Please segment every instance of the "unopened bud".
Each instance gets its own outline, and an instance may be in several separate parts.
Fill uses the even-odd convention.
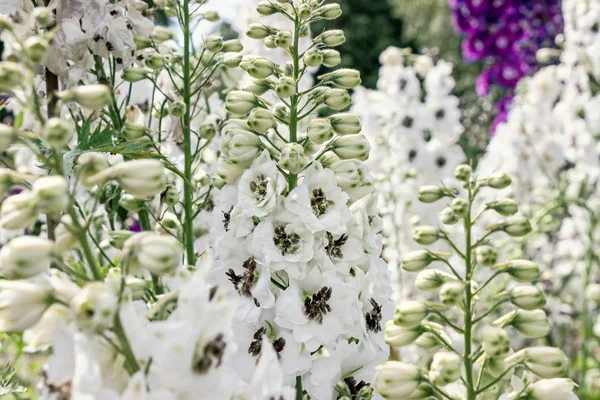
[[[550,326],[544,310],[536,310],[530,311],[518,309],[509,313],[495,321],[493,325],[502,327],[513,326],[519,333],[528,338],[540,338],[546,336],[550,331]]]
[[[24,78],[23,71],[22,67],[18,64],[14,62],[10,61],[4,61],[0,63],[0,87],[11,89],[21,85],[24,83]]]
[[[224,54],[222,60],[223,64],[228,68],[235,68],[239,66],[242,61],[243,57],[241,54],[235,53],[227,53],[229,54]]]
[[[361,80],[359,71],[350,69],[341,69],[320,76],[317,78],[323,82],[330,82],[339,87],[346,89],[352,89],[356,87],[361,84]]]
[[[485,353],[491,357],[502,357],[508,354],[511,348],[510,343],[507,332],[503,329],[495,327],[487,327],[483,330],[482,339],[482,347]]]
[[[418,250],[410,252],[402,257],[402,268],[408,272],[420,272],[432,263],[432,262],[441,259],[435,255],[437,254],[424,250]]]
[[[476,259],[479,264],[486,266],[494,265],[497,260],[497,254],[496,250],[492,247],[487,245],[482,245],[477,247],[475,251]]]
[[[164,193],[164,201],[167,205],[172,207],[178,204],[179,202],[179,197],[180,199],[179,193],[175,187],[173,186],[168,186]]]
[[[37,219],[38,214],[37,207],[37,198],[30,192],[23,192],[4,199],[0,207],[0,226],[5,229],[12,230],[24,229],[32,225]]]
[[[158,53],[152,53],[148,55],[147,54],[145,61],[145,65],[150,68],[154,70],[160,69],[160,68],[164,67],[165,63],[165,57],[162,55]]]
[[[162,235],[151,232],[143,232],[135,234],[125,242],[123,249],[123,257],[129,264],[131,271],[135,271],[146,270],[154,274],[159,275],[176,269],[180,264],[182,255],[180,242],[171,235]]]
[[[64,146],[68,143],[71,138],[73,134],[74,128],[70,123],[60,118],[55,117],[48,119],[42,131],[43,140],[49,145],[54,148],[60,148]]]
[[[45,7],[37,7],[33,9],[32,15],[35,20],[37,25],[42,28],[48,28],[54,25],[55,21],[53,13],[49,8]]]
[[[392,321],[388,321],[385,326],[385,342],[391,346],[398,347],[404,347],[414,343],[417,338],[423,334],[423,331],[419,325],[409,328],[404,327],[397,325]]]
[[[444,305],[448,306],[452,306],[458,304],[464,294],[465,288],[462,282],[456,281],[449,281],[441,286],[439,296],[440,300]]]
[[[111,246],[117,249],[123,249],[125,242],[135,233],[127,230],[117,230],[115,231],[110,231],[108,241]]]
[[[405,399],[412,394],[423,380],[422,373],[416,366],[395,361],[388,361],[377,367],[377,372],[374,379],[374,387],[381,396],[388,399]]]
[[[38,202],[37,206],[39,211],[52,215],[56,215],[62,212],[68,205],[70,201],[70,197],[68,191],[68,185],[66,180],[61,176],[57,175],[39,178],[33,183],[32,192],[36,197]]]
[[[328,118],[335,132],[341,135],[357,134],[361,132],[362,128],[362,124],[359,116],[354,114],[344,113],[339,113],[341,114],[336,114],[329,117]]]
[[[525,286],[518,286],[514,288],[510,291],[510,301],[516,306],[522,309],[527,310],[533,310],[541,308],[546,304],[546,298],[541,290],[531,285]]]
[[[417,226],[414,231],[413,235],[413,239],[418,243],[425,246],[430,245],[436,242],[440,237],[440,231],[434,227],[428,226]]]
[[[512,181],[510,177],[506,173],[498,172],[493,174],[483,182],[487,183],[487,186],[491,187],[495,189],[503,189],[509,186]]]
[[[456,215],[460,217],[464,217],[468,215],[469,211],[469,204],[467,200],[460,198],[456,198],[451,202],[451,207]]]
[[[163,191],[166,184],[165,168],[160,161],[151,159],[142,159],[119,163],[111,168],[111,175],[117,180],[124,190],[136,197],[143,198],[151,197]]]
[[[339,137],[333,142],[332,151],[342,159],[357,159],[363,161],[368,160],[370,149],[370,145],[368,140],[363,134],[353,134]]]
[[[415,280],[415,285],[419,290],[429,292],[437,290],[445,283],[453,279],[451,275],[442,271],[437,270],[433,269],[427,269],[420,272],[417,276]]]
[[[246,31],[246,35],[251,38],[254,39],[261,40],[259,39],[264,39],[269,36],[271,35],[272,29],[265,26],[266,25],[260,24],[250,24],[247,29]]]
[[[204,42],[206,49],[212,53],[216,53],[220,51],[223,47],[223,38],[219,36],[212,36],[205,38]]]
[[[514,200],[510,199],[503,199],[505,200],[496,201],[487,204],[488,208],[494,210],[500,214],[504,216],[512,216],[518,212],[518,205]]]
[[[445,207],[440,214],[440,220],[443,224],[448,225],[453,225],[459,222],[460,221],[460,217],[455,214],[453,209],[449,207]]]
[[[469,165],[463,164],[457,166],[454,172],[454,177],[455,175],[456,179],[462,182],[467,182],[470,180],[472,173],[472,169]]]
[[[542,378],[548,379],[562,377],[566,376],[569,368],[569,359],[561,349],[557,348],[542,346],[526,348],[506,358],[506,362],[510,364],[517,362],[522,362],[528,370]]]
[[[210,22],[216,22],[220,20],[220,17],[217,11],[213,10],[208,10],[203,13],[204,19],[205,19]]]
[[[279,31],[274,37],[274,43],[277,47],[286,49],[290,47],[292,45],[293,39],[292,33],[288,31]]]
[[[316,67],[320,66],[323,61],[323,57],[322,52],[318,49],[313,49],[309,50],[305,53],[303,58],[305,65],[316,68]]]
[[[45,62],[48,51],[49,45],[48,41],[38,36],[32,36],[25,41],[24,46],[25,51],[30,60],[36,63],[40,64]]]
[[[339,4],[334,3],[332,4],[328,4],[323,6],[315,11],[316,15],[326,20],[333,20],[338,18],[342,14],[342,10]]]
[[[256,7],[258,13],[264,16],[269,16],[277,13],[281,11],[281,7],[275,4],[274,4],[270,1],[260,1],[257,6],[257,9]]]
[[[225,53],[237,53],[243,50],[243,46],[239,39],[231,39],[233,40],[228,40],[223,42],[223,45],[221,51]]]
[[[175,34],[172,30],[162,26],[155,26],[153,31],[151,34],[152,39],[158,43],[161,43],[175,38]]]
[[[322,64],[327,67],[332,68],[337,66],[342,63],[341,62],[341,56],[339,52],[335,50],[331,49],[323,49],[325,50],[321,50],[322,57],[323,59]]]
[[[275,86],[275,90],[278,96],[283,99],[288,98],[296,94],[297,90],[296,89],[296,82],[293,78],[289,77],[282,77]]]
[[[443,386],[456,381],[461,377],[461,368],[462,360],[460,356],[455,353],[449,352],[439,352],[434,355],[430,368],[429,377],[433,384]]]
[[[0,250],[0,270],[8,279],[23,279],[30,278],[43,272],[48,270],[51,257],[54,254],[55,248],[54,242],[35,236],[21,236],[13,239]]]
[[[169,112],[172,116],[180,118],[184,116],[186,112],[187,108],[186,103],[180,100],[172,102],[169,106]]]
[[[122,133],[125,138],[130,141],[138,139],[143,136],[147,130],[145,126],[140,124],[130,123],[125,123],[122,129]]]
[[[111,101],[111,96],[110,89],[104,85],[97,84],[93,85],[78,86],[66,92],[63,92],[66,99],[74,101],[83,107],[91,109],[100,109],[108,105]]]
[[[510,275],[516,280],[520,282],[531,282],[536,280],[540,278],[540,273],[539,266],[535,263],[531,261],[527,260],[512,260],[492,267],[501,271],[506,271]]]
[[[436,202],[446,196],[447,194],[446,190],[442,187],[434,185],[425,185],[420,188],[418,197],[421,202],[426,203],[432,203]]]
[[[397,308],[395,312],[393,321],[397,325],[406,328],[412,328],[418,326],[421,322],[427,315],[428,311],[428,307],[424,302],[420,301],[408,301],[406,302],[402,302]]]
[[[103,282],[92,282],[86,284],[84,288],[72,299],[70,305],[75,315],[76,322],[82,330],[96,332],[101,332],[108,328],[113,322],[117,306],[118,296],[112,291],[108,285]]]
[[[233,114],[238,115],[246,115],[255,108],[256,108],[258,104],[258,100],[257,96],[251,93],[240,91],[231,91],[228,95],[226,99],[225,105],[227,110]]]
[[[308,136],[313,143],[321,144],[333,138],[335,133],[331,124],[330,120],[317,118],[312,120],[309,124],[308,129]]]
[[[300,144],[296,143],[286,143],[282,148],[280,156],[278,165],[283,169],[293,174],[297,174],[303,170],[306,166],[310,160],[304,155],[304,149]]]
[[[321,42],[327,46],[331,47],[335,47],[339,46],[345,42],[345,38],[343,30],[329,30],[324,32],[316,38],[315,37],[314,42]]]
[[[273,113],[268,110],[260,108],[254,108],[248,117],[247,122],[248,126],[253,130],[260,133],[267,133],[271,129],[277,126]]]

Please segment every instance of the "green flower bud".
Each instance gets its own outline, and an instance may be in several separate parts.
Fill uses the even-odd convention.
[[[330,108],[334,110],[342,110],[349,106],[352,102],[351,98],[347,91],[343,89],[328,89],[324,95],[324,101],[326,105]]]
[[[404,347],[414,343],[417,338],[423,334],[423,331],[419,325],[411,328],[407,328],[396,325],[393,321],[388,321],[385,326],[385,342],[391,346],[398,347]]]
[[[273,29],[268,27],[263,24],[250,24],[247,29],[246,31],[246,35],[251,38],[254,39],[261,40],[259,39],[264,39],[270,35],[273,31]]]
[[[432,203],[436,202],[441,199],[447,195],[446,191],[443,187],[432,185],[425,185],[420,188],[418,197],[421,202],[426,203]]]
[[[321,42],[325,45],[331,47],[336,47],[341,45],[345,42],[345,38],[343,30],[329,30],[324,32],[313,40],[316,43]]]
[[[483,330],[482,339],[482,347],[486,354],[492,357],[503,357],[509,353],[511,348],[510,341],[507,334],[505,330],[500,328],[494,327],[487,327]]]
[[[339,4],[332,3],[334,4],[327,4],[316,10],[315,14],[321,18],[327,20],[332,20],[336,19],[341,16],[342,10]]]
[[[321,144],[333,138],[335,133],[331,124],[330,120],[326,119],[317,118],[312,120],[309,124],[308,129],[308,136],[313,143]]]
[[[272,62],[264,58],[257,57],[253,56],[245,56],[239,66],[246,71],[250,76],[256,79],[265,79],[272,75],[274,70],[274,66]]]
[[[353,135],[348,135],[339,137],[333,142],[332,151],[342,159],[357,159],[363,161],[367,160],[370,152],[370,145],[368,140],[363,134],[355,134]]]
[[[506,363],[513,364],[517,362],[522,362],[527,369],[542,378],[546,379],[562,377],[567,375],[569,368],[569,359],[561,349],[543,346],[526,348],[506,358]]]
[[[154,41],[158,43],[161,43],[175,38],[175,34],[172,30],[162,26],[155,26],[151,36]]]
[[[467,200],[461,198],[457,198],[452,201],[451,206],[451,207],[456,215],[460,217],[465,217],[469,212],[469,204]]]
[[[322,64],[327,67],[332,68],[337,66],[342,63],[341,62],[341,56],[339,52],[335,50],[331,49],[324,49],[320,51],[323,59]]]
[[[67,181],[61,176],[55,175],[57,176],[48,176],[37,179],[32,186],[32,192],[37,200],[37,207],[40,212],[52,215],[57,215],[64,211],[70,202],[70,200]]]
[[[222,52],[227,53],[233,52],[235,53],[239,52],[243,50],[243,46],[240,40],[238,39],[231,39],[233,40],[228,40],[223,42],[223,46],[221,50]]]
[[[402,257],[402,268],[408,272],[420,272],[428,266],[434,261],[439,260],[434,253],[424,250],[417,250],[411,252],[407,254]]]
[[[510,217],[506,219],[502,230],[511,236],[516,237],[521,237],[529,234],[532,230],[529,220],[524,217],[516,216],[514,217]]]
[[[206,38],[205,37],[204,44],[207,50],[213,53],[216,53],[220,51],[223,47],[223,38],[219,36],[210,36]]]
[[[394,323],[398,326],[406,328],[413,328],[419,325],[423,319],[427,316],[428,311],[428,307],[424,302],[418,301],[407,301],[400,304],[396,310],[394,316]]]
[[[48,145],[54,148],[60,148],[66,145],[73,135],[74,127],[68,122],[60,118],[54,117],[48,120],[44,126],[42,133],[43,139]]]
[[[274,37],[274,42],[277,47],[284,48],[288,48],[292,45],[293,39],[291,32],[287,31],[279,31]]]
[[[536,310],[530,311],[518,309],[511,312],[500,318],[493,323],[493,325],[502,327],[513,326],[519,333],[528,338],[540,338],[546,336],[550,331],[550,327],[545,312],[542,310]]]
[[[24,81],[23,69],[20,65],[14,62],[8,61],[0,62],[0,87],[11,89],[21,85]]]
[[[311,17],[312,15],[312,11],[310,6],[305,4],[302,4],[297,7],[297,13],[301,20],[305,20]]]
[[[219,16],[218,12],[217,12],[213,10],[208,10],[203,13],[204,19],[210,22],[216,22],[220,20],[220,16]]]
[[[223,64],[228,68],[235,68],[239,66],[242,61],[243,57],[242,55],[237,53],[232,53],[234,54],[227,54],[223,55],[222,60]]]
[[[487,185],[492,188],[497,189],[503,189],[509,186],[512,182],[511,178],[507,174],[500,172],[499,172],[492,174],[486,181]]]
[[[123,70],[121,77],[124,81],[128,82],[133,83],[141,81],[145,79],[150,75],[150,71],[143,68],[137,67],[128,67]]]
[[[260,1],[257,6],[257,9],[256,7],[258,13],[264,16],[269,16],[277,13],[281,11],[281,7],[269,1]]]
[[[310,67],[314,67],[315,68],[320,66],[323,61],[323,56],[320,50],[318,49],[311,49],[305,52],[303,59],[304,60],[304,64]]]
[[[288,98],[296,94],[296,82],[293,78],[289,77],[283,77],[276,83],[275,90],[278,96],[283,99]]]
[[[361,80],[359,71],[350,69],[340,69],[330,73],[324,74],[317,78],[323,82],[330,82],[339,87],[346,89],[352,89],[360,85],[362,81]]]
[[[226,109],[231,113],[237,115],[245,115],[249,114],[252,110],[258,106],[259,101],[256,95],[247,92],[241,91],[231,91],[227,96],[225,104]]]
[[[177,117],[182,117],[185,115],[187,107],[185,103],[182,101],[173,101],[169,106],[169,113],[174,116]]]
[[[429,374],[429,378],[433,384],[440,386],[444,386],[456,381],[460,378],[462,361],[461,357],[455,353],[449,352],[439,352],[434,355],[430,368]]]
[[[264,39],[264,46],[270,49],[276,49],[277,47],[276,43],[275,42],[275,37],[273,36],[269,36]]]
[[[37,25],[42,28],[50,28],[55,23],[55,19],[52,10],[46,7],[37,7],[33,9],[32,15]],[[7,28],[1,28],[4,29],[9,29]]]
[[[510,292],[510,301],[516,306],[522,309],[527,310],[533,310],[541,308],[546,304],[546,298],[541,290],[531,285],[525,286],[518,286],[513,288]]]
[[[135,36],[134,35],[133,41],[134,39],[134,43],[136,46],[136,50],[141,50],[146,49],[152,47],[153,42],[150,38]]]
[[[455,170],[454,175],[459,181],[463,182],[467,182],[470,180],[472,173],[472,169],[469,165],[463,164],[457,166]]]
[[[145,126],[140,124],[130,123],[125,123],[121,131],[123,136],[128,140],[134,140],[138,139],[143,136],[147,131]]]
[[[126,240],[130,238],[133,234],[133,232],[128,230],[117,230],[115,231],[110,231],[108,240],[110,245],[115,248],[121,250]],[[132,200],[140,202],[134,199]]]
[[[248,126],[253,130],[260,133],[267,133],[271,129],[277,126],[273,113],[268,110],[260,108],[254,108],[251,112],[247,120]]]
[[[173,186],[168,186],[165,192],[164,193],[164,201],[167,205],[172,207],[178,204],[179,202],[179,193],[175,187]]]
[[[460,218],[455,214],[453,209],[449,207],[445,207],[440,214],[440,221],[446,225],[453,225],[459,222]]]
[[[25,41],[24,46],[25,52],[32,62],[40,64],[45,62],[48,51],[49,45],[48,41],[38,36],[32,36]]]
[[[146,66],[154,70],[157,70],[165,66],[165,57],[162,55],[158,53],[150,53],[150,54],[146,56],[145,63]]]
[[[296,143],[287,143],[282,147],[281,152],[278,163],[279,167],[293,174],[297,174],[301,172],[308,164],[309,160],[304,154],[304,148],[300,144]]]
[[[275,117],[281,120],[288,121],[289,119],[289,110],[286,105],[282,103],[277,103],[279,104],[276,104],[273,110],[273,113]]]
[[[482,245],[477,247],[475,251],[476,258],[477,262],[481,265],[488,266],[494,265],[497,260],[497,254],[496,250],[492,247],[487,245]]]
[[[513,260],[504,264],[509,264],[506,268],[506,272],[510,275],[516,280],[520,282],[531,282],[537,280],[540,276],[540,272],[539,267],[536,263],[526,260]]]
[[[63,92],[66,98],[74,101],[83,107],[91,109],[100,109],[108,105],[112,101],[111,96],[110,89],[104,85],[97,84],[93,85],[78,86],[66,92]]]
[[[418,243],[425,246],[430,245],[436,242],[440,237],[440,231],[434,227],[428,226],[417,226],[414,231],[413,235],[413,239]]]
[[[407,399],[417,388],[423,380],[422,373],[416,366],[395,361],[388,361],[377,367],[377,372],[374,379],[374,387],[381,396],[388,399]]]
[[[458,304],[464,294],[465,288],[462,282],[456,281],[451,281],[442,285],[439,296],[440,300],[444,305],[448,306],[452,306]]]
[[[503,199],[505,200],[496,201],[486,204],[488,208],[494,210],[500,214],[504,216],[512,216],[518,212],[518,205],[514,200],[510,199]]]
[[[346,113],[339,113],[341,114],[336,114],[329,117],[328,118],[335,132],[341,135],[356,134],[360,133],[362,129],[362,125],[360,117],[358,115]]]

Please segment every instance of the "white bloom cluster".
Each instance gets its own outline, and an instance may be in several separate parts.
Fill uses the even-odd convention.
[[[218,174],[226,183],[216,201],[211,229],[214,242],[215,266],[211,275],[219,287],[228,286],[231,298],[238,302],[236,338],[240,344],[237,366],[241,375],[250,374],[265,341],[271,342],[278,354],[288,384],[295,384],[298,394],[306,393],[314,400],[353,399],[371,399],[374,395],[370,386],[376,365],[387,359],[389,352],[383,336],[383,325],[393,312],[387,266],[379,256],[381,252],[381,225],[372,180],[363,163],[369,156],[370,142],[361,134],[362,124],[357,114],[338,113],[319,118],[318,109],[343,110],[352,103],[347,90],[360,85],[359,72],[348,69],[338,69],[318,77],[319,83],[303,90],[301,83],[309,68],[321,65],[333,67],[340,63],[339,53],[332,48],[344,43],[343,31],[324,31],[303,48],[312,20],[337,18],[341,13],[339,6],[310,0],[282,2],[260,1],[256,7],[258,14],[269,17],[246,28],[247,36],[270,48],[284,49],[285,61],[254,55],[245,55],[240,65],[253,79],[250,86],[229,93],[225,105],[231,115],[224,130]],[[289,20],[287,25],[270,25],[273,18]]]
[[[428,56],[411,54],[407,51],[390,46],[380,57],[381,67],[377,91],[357,88],[354,95],[352,111],[361,116],[364,123],[364,132],[372,144],[371,156],[367,163],[375,178],[375,183],[382,200],[380,212],[384,222],[384,258],[388,261],[395,288],[395,299],[399,300],[411,294],[410,285],[398,274],[401,255],[416,248],[411,236],[414,226],[435,223],[434,213],[424,213],[422,205],[418,200],[418,189],[426,183],[440,182],[452,173],[457,165],[464,160],[464,154],[457,142],[463,130],[460,119],[459,99],[450,93],[455,85],[452,75],[452,64],[442,61],[436,63]]]

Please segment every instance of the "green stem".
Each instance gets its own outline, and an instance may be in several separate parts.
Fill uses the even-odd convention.
[[[92,276],[95,280],[103,280],[103,277],[87,239],[87,230],[80,225],[78,216],[73,205],[69,205],[67,211],[72,220],[73,225],[76,231],[76,235],[81,247],[82,251],[90,269]]]
[[[291,49],[291,55],[293,59],[293,73],[296,84],[296,94],[298,91],[298,82],[300,69],[299,68],[299,47],[300,25],[300,18],[296,15],[294,23],[295,24],[294,43]],[[290,132],[289,141],[293,143],[297,142],[298,118],[298,105],[300,97],[298,93],[291,97],[290,108],[289,131]],[[290,191],[296,188],[298,176],[290,173],[288,177],[288,190]]]
[[[184,182],[184,221],[183,225],[187,264],[194,267],[196,263],[194,244],[193,219],[193,190],[191,182],[192,172],[192,160],[193,162],[191,143],[191,71],[190,59],[191,57],[190,50],[190,13],[189,6],[190,0],[184,0],[182,8],[183,20],[184,47],[183,66],[183,99],[186,106],[186,110],[183,117],[184,155],[184,175],[190,179]]]
[[[472,254],[471,233],[472,226],[471,221],[472,189],[470,182],[468,187],[469,199],[469,209],[467,214],[464,219],[464,225],[466,240],[465,255],[464,253],[466,277],[465,278],[465,308],[464,341],[464,349],[463,360],[465,369],[467,392],[467,400],[476,400],[476,394],[473,375],[472,344],[473,312],[473,297],[471,285],[471,279],[473,272],[471,261]]]
[[[583,278],[583,285],[584,283],[582,298],[582,334],[583,334],[581,350],[581,377],[580,392],[579,394],[581,398],[586,398],[586,378],[588,366],[587,367],[589,354],[588,343],[591,338],[591,329],[592,323],[590,320],[590,313],[588,307],[588,302],[585,295],[587,289],[591,282],[592,272],[594,257],[594,235],[597,223],[597,218],[593,215],[592,216],[591,226],[588,235],[589,243],[586,256],[587,261]]]
[[[118,337],[121,344],[121,349],[122,353],[125,357],[125,361],[127,369],[130,373],[132,375],[139,371],[139,367],[136,360],[122,325],[118,312],[115,317],[114,324],[113,328],[115,333]]]
[[[296,379],[296,400],[303,400],[304,398],[301,376],[297,376]]]

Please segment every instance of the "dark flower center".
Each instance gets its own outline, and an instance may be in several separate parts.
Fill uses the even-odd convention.
[[[441,120],[445,117],[446,113],[444,109],[440,109],[435,112],[435,117],[437,120]]]
[[[213,365],[214,363],[217,368],[221,365],[222,359],[225,351],[226,345],[223,334],[218,334],[213,340],[204,346],[201,357],[195,357],[192,367],[193,371],[199,374],[205,374]]]
[[[310,320],[314,320],[318,322],[318,323],[322,323],[323,318],[327,313],[331,311],[331,307],[329,306],[328,302],[331,298],[332,292],[332,288],[325,286],[316,293],[311,296],[307,296],[304,302],[305,310],[305,314]]]
[[[334,205],[335,203],[327,199],[322,189],[318,188],[317,189],[313,189],[311,197],[311,206],[314,214],[319,217],[327,212],[328,208]]]
[[[248,349],[248,353],[252,355],[253,357],[258,358],[260,357],[262,350],[262,344],[263,338],[266,333],[266,328],[261,327],[254,333],[253,338],[254,339],[251,343]],[[274,340],[272,344],[279,358],[280,358],[280,354],[283,350],[285,346],[286,342],[284,338],[281,337]]]
[[[237,275],[234,270],[230,268],[226,273],[230,281],[241,296],[252,297],[251,290],[256,281],[256,274],[257,264],[255,259],[252,257],[243,262],[244,273],[241,275]]]
[[[405,116],[402,121],[402,125],[406,128],[410,128],[412,127],[414,123],[414,119],[410,116]]]
[[[223,218],[222,222],[225,230],[227,233],[229,230],[229,225],[231,221],[231,213],[233,210],[233,205],[228,212],[222,211],[223,213]]]
[[[263,200],[267,193],[267,186],[268,182],[267,178],[263,175],[262,174],[257,176],[257,180],[255,181],[250,182],[250,190],[255,194],[256,198],[258,201]]]
[[[376,301],[372,298],[369,300],[373,308],[371,311],[367,312],[365,316],[366,322],[367,330],[376,333],[380,332],[382,330],[381,325],[382,315],[381,310],[382,312],[382,307]]]
[[[291,254],[295,254],[299,252],[300,248],[301,240],[299,235],[295,233],[289,234],[285,233],[285,226],[280,225],[274,228],[275,237],[274,235],[273,240],[275,245],[280,251],[282,255]]]
[[[327,232],[328,243],[325,248],[327,254],[330,258],[334,260],[338,260],[343,258],[342,246],[346,243],[348,239],[348,235],[344,234],[337,239],[334,240],[332,233]]]

